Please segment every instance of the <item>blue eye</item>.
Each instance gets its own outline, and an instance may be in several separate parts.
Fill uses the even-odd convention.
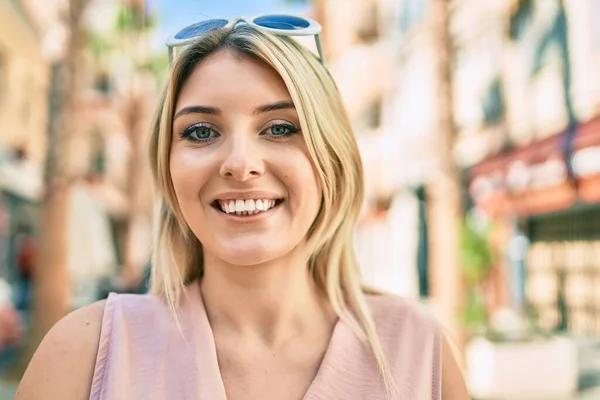
[[[292,125],[288,124],[274,124],[265,130],[264,132],[274,137],[280,138],[281,137],[288,137],[298,133],[298,129]]]
[[[198,142],[205,142],[220,136],[221,135],[209,126],[202,124],[198,124],[189,127],[181,133],[181,137],[188,140]]]

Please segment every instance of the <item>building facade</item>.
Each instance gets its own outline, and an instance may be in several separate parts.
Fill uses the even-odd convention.
[[[400,89],[397,83],[399,47],[400,2],[393,0],[372,0],[364,1],[324,0],[315,2],[314,16],[323,26],[323,41],[326,63],[335,79],[356,134],[363,161],[366,187],[366,195],[363,213],[356,231],[356,249],[363,276],[367,283],[392,292],[414,298],[419,296],[416,262],[419,237],[419,201],[413,196],[398,192],[398,175],[404,173],[397,168],[398,155],[402,147],[395,114],[394,103]]]
[[[148,69],[139,72],[132,68],[130,42],[119,29],[117,22],[124,2],[91,1],[85,18],[84,29],[86,35],[80,68],[83,91],[77,94],[77,107],[70,121],[75,127],[69,149],[61,149],[61,157],[68,157],[72,182],[70,191],[68,219],[68,268],[71,282],[65,286],[71,307],[80,306],[96,299],[99,281],[118,277],[126,256],[140,277],[149,258],[152,205],[150,169],[140,167],[145,161],[143,140],[146,136],[157,96],[158,84]],[[44,172],[49,142],[48,128],[53,108],[49,102],[52,97],[53,66],[64,51],[68,30],[62,17],[69,2],[65,0],[5,0],[0,3],[0,29],[5,31],[0,40],[0,146],[3,155],[0,164],[0,185],[5,206],[9,209],[8,251],[2,268],[4,277],[18,287],[22,281],[18,270],[19,232],[24,229],[35,236],[39,226],[39,207],[44,191]],[[137,53],[151,47],[144,41],[148,37],[140,33]],[[142,172],[132,175],[133,167]],[[130,101],[135,97],[143,102]],[[131,162],[135,153],[135,165]]]
[[[483,302],[488,316],[505,307],[533,311],[541,328],[549,330],[563,329],[576,334],[598,336],[597,301],[592,289],[598,279],[596,258],[599,229],[595,228],[600,198],[599,115],[600,81],[594,76],[598,70],[600,1],[594,0],[573,1],[545,0],[507,0],[487,1],[461,0],[453,3],[451,29],[454,46],[454,112],[458,133],[454,149],[455,159],[463,174],[464,214],[479,216],[479,222],[491,229],[488,240],[493,252],[483,290]],[[419,0],[399,0],[377,3],[380,11],[385,9],[384,26],[393,30],[385,39],[393,38],[386,50],[392,56],[384,84],[379,128],[357,134],[365,162],[369,194],[363,225],[357,232],[357,245],[366,276],[376,282],[385,280],[399,292],[405,293],[407,279],[412,279],[410,292],[426,297],[433,277],[428,271],[428,247],[425,185],[432,176],[432,148],[436,136],[435,59],[430,2]],[[351,67],[349,61],[348,76],[355,74],[356,94],[363,82],[374,92],[377,86]],[[352,27],[351,18],[340,12],[334,36]],[[348,49],[355,35],[346,33],[350,38],[340,39],[331,49]],[[368,109],[371,97],[367,95],[352,97]],[[396,273],[411,261],[411,273],[400,276]],[[401,258],[396,252],[385,253],[390,247],[404,247]],[[355,9],[346,14],[365,16],[367,11]],[[393,284],[395,277],[404,283]]]
[[[44,56],[41,44],[41,32],[20,1],[10,0],[3,0],[0,4],[0,24],[2,32],[0,39],[0,144],[5,152],[21,152],[36,162],[42,162],[45,156],[46,136],[46,127],[48,119],[47,94],[50,76],[47,61]]]
[[[598,279],[597,251],[600,232],[596,224],[600,214],[599,202],[600,166],[600,92],[594,74],[598,71],[600,50],[597,31],[600,3],[594,0],[574,1],[532,1],[514,2],[507,8],[505,38],[507,57],[511,57],[504,70],[505,135],[507,145],[502,151],[485,149],[482,161],[476,161],[469,169],[469,191],[477,207],[508,228],[499,250],[506,254],[507,285],[512,304],[530,308],[535,314],[541,327],[551,331],[557,330],[583,336],[600,337],[599,305],[593,289]]]

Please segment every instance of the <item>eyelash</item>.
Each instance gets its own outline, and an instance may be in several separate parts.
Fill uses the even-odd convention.
[[[207,143],[212,141],[221,136],[221,134],[214,129],[212,125],[207,124],[203,123],[199,123],[191,126],[182,131],[180,135],[183,139],[193,142],[198,143]],[[290,137],[298,133],[299,133],[299,129],[292,125],[287,123],[274,123],[263,130],[260,134],[263,135],[266,131],[271,130],[274,128],[283,128],[287,129],[287,133],[280,135],[269,135],[274,140],[282,140]],[[201,128],[206,128],[210,129],[212,133],[216,134],[216,136],[211,137],[203,139],[191,137],[194,132]]]
[[[198,123],[200,124],[195,124],[187,128],[181,132],[180,136],[184,139],[192,142],[201,143],[206,143],[211,141],[215,139],[221,135],[216,131],[212,125],[207,124],[203,123]],[[191,137],[194,132],[201,128],[205,128],[210,129],[211,133],[216,133],[218,136],[204,139]]]

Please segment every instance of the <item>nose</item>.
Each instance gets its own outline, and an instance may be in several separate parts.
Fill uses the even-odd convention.
[[[260,150],[252,140],[246,137],[239,137],[230,139],[228,146],[225,146],[226,154],[220,168],[220,173],[222,177],[241,181],[246,181],[260,176],[264,174],[265,168],[262,156]]]

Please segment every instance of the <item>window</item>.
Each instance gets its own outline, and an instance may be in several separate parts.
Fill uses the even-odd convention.
[[[381,99],[377,99],[369,106],[364,115],[364,124],[367,129],[376,129],[380,127],[382,118],[382,107],[383,107]]]
[[[534,0],[518,0],[513,3],[511,7],[509,21],[509,34],[511,39],[517,41],[523,37],[525,31],[530,25],[533,18],[534,10]]]
[[[426,11],[427,4],[427,0],[404,0],[402,4],[400,12],[399,25],[400,30],[403,34],[407,33],[424,18]]]
[[[369,6],[361,20],[360,24],[358,28],[358,37],[361,42],[367,43],[371,43],[376,41],[380,35],[379,12],[378,6],[376,2],[372,2]]]
[[[500,124],[503,120],[505,112],[504,101],[501,78],[498,76],[491,81],[482,100],[482,111],[485,125],[495,125]]]

